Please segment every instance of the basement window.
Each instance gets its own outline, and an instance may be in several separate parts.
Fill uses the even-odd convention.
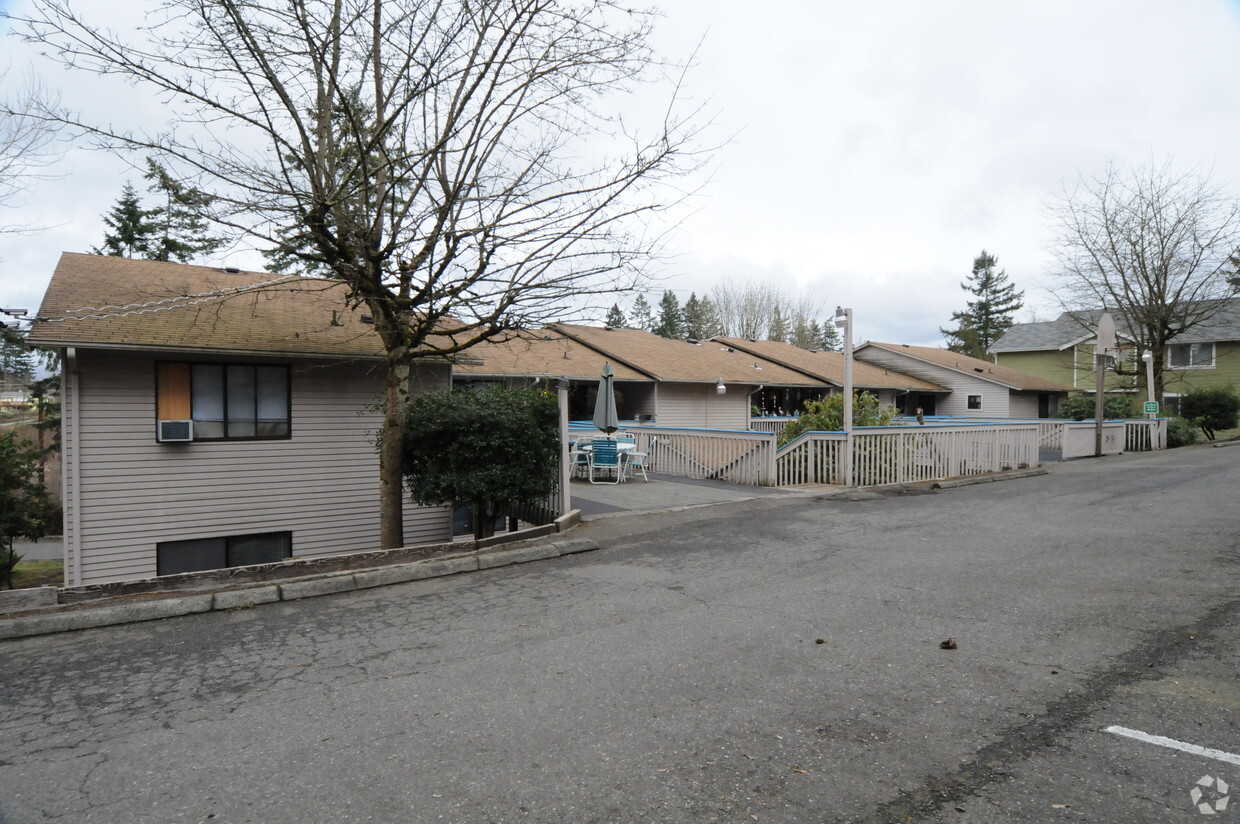
[[[156,547],[157,555],[157,574],[161,576],[182,573],[266,563],[274,563],[291,557],[291,531],[159,542]]]

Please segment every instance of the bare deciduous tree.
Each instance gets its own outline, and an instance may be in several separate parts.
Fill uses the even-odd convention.
[[[23,90],[13,97],[0,102],[0,207],[15,208],[19,197],[33,182],[47,177],[43,170],[60,156],[56,143],[57,124],[37,116],[37,111],[46,106],[47,102],[42,86],[30,80]],[[0,219],[0,234],[24,231],[27,227]],[[4,88],[9,74],[0,72],[0,88]]]
[[[698,163],[695,118],[675,115],[674,98],[645,107],[663,113],[648,133],[635,133],[605,114],[617,93],[633,92],[660,67],[647,45],[653,17],[608,0],[294,0],[274,4],[237,0],[168,0],[152,7],[147,26],[128,37],[80,16],[67,0],[35,0],[33,13],[18,21],[26,37],[47,45],[67,65],[126,78],[151,90],[172,107],[177,121],[163,134],[129,131],[84,121],[61,109],[44,112],[111,147],[154,153],[174,177],[210,197],[211,218],[267,248],[348,283],[351,301],[368,307],[387,352],[386,409],[380,451],[382,546],[402,544],[400,453],[411,366],[419,356],[447,356],[508,330],[539,325],[574,312],[584,295],[622,292],[634,286],[658,245],[647,219],[679,196],[666,182]]]
[[[811,294],[788,295],[768,284],[738,283],[724,281],[713,287],[710,296],[722,335],[751,339],[772,339],[784,341],[805,348],[831,348],[823,342],[822,327],[818,326],[818,319],[827,314],[823,300]]]
[[[1205,175],[1174,170],[1170,163],[1125,170],[1111,163],[1093,179],[1081,181],[1074,191],[1066,191],[1051,210],[1059,231],[1053,249],[1060,266],[1057,276],[1059,299],[1067,309],[1105,309],[1113,313],[1120,333],[1154,358],[1156,397],[1163,398],[1163,370],[1167,345],[1183,333],[1210,320],[1237,291],[1237,284],[1228,278],[1233,272],[1227,261],[1240,245],[1240,206]]]

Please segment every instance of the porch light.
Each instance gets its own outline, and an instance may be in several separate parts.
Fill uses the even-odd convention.
[[[727,389],[721,376],[715,388],[718,395],[722,395],[726,394]]]

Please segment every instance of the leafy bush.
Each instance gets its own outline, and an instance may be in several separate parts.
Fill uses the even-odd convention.
[[[1057,417],[1063,419],[1071,419],[1076,421],[1091,420],[1095,418],[1096,405],[1094,395],[1077,394],[1069,397],[1059,405]],[[1105,395],[1104,400],[1104,419],[1121,419],[1130,418],[1136,416],[1136,410],[1131,395]]]
[[[1197,424],[1211,442],[1215,440],[1215,431],[1236,428],[1240,413],[1240,399],[1231,389],[1219,389],[1196,390],[1181,399],[1181,413],[1183,417]]]
[[[833,394],[824,399],[806,401],[801,416],[784,427],[778,438],[778,444],[782,446],[804,433],[814,431],[840,431],[843,427],[844,394]],[[860,392],[855,395],[853,406],[853,426],[881,426],[889,423],[897,410],[892,407],[880,407],[877,396],[869,392]]]
[[[1167,420],[1167,448],[1174,448],[1194,444],[1201,440],[1201,434],[1198,428],[1193,422],[1174,415]]]
[[[408,407],[401,467],[413,501],[426,506],[468,502],[474,506],[475,537],[486,537],[496,517],[510,504],[543,502],[557,488],[561,448],[558,427],[558,407],[555,395],[533,389],[509,389],[499,385],[473,389],[439,390],[426,393],[413,400]]]

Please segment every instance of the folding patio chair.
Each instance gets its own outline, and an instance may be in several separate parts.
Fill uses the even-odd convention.
[[[648,453],[635,451],[627,453],[624,457],[624,470],[626,475],[630,478],[634,477],[637,471],[641,472],[644,482],[648,482],[647,470],[648,460]]]
[[[623,473],[616,441],[609,439],[597,438],[593,440],[589,460],[589,482],[594,483],[620,483],[623,479]],[[615,480],[607,481],[595,481],[596,468],[601,474],[605,471],[613,476]]]

